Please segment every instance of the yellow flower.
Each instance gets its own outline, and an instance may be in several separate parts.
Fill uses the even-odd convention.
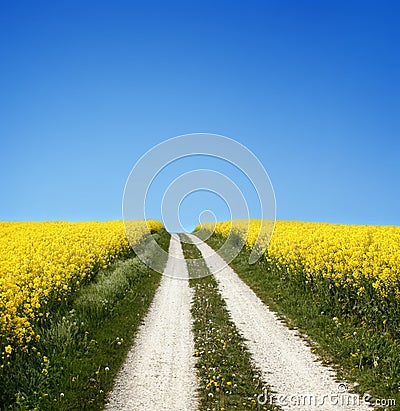
[[[99,267],[107,267],[116,259],[132,252],[128,237],[132,244],[140,241],[144,234],[164,228],[162,223],[153,220],[128,222],[126,231],[123,221],[69,223],[67,222],[0,222],[0,300],[5,302],[0,313],[0,337],[5,337],[11,344],[4,348],[8,354],[15,350],[27,351],[34,341],[39,341],[40,337],[34,330],[37,319],[43,317],[48,318],[50,314],[43,308],[49,303],[63,301],[83,280],[87,281]]]
[[[398,274],[400,270],[400,226],[368,226],[288,221],[277,221],[271,238],[271,222],[259,220],[234,220],[225,222],[204,224],[199,225],[197,229],[213,232],[226,238],[233,234],[237,235],[245,241],[246,247],[250,249],[256,247],[266,251],[266,260],[284,271],[304,275],[306,284],[311,282],[317,283],[323,279],[328,279],[338,290],[353,287],[359,296],[365,294],[365,284],[369,283],[383,298],[387,298],[390,292],[400,300],[400,293],[398,289]]]

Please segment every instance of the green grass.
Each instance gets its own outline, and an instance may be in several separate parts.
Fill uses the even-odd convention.
[[[108,392],[112,387],[116,375],[134,341],[135,334],[147,311],[160,281],[161,275],[146,266],[133,254],[130,258],[120,260],[105,270],[100,270],[92,281],[75,293],[69,303],[52,312],[40,331],[41,339],[36,345],[37,354],[21,354],[14,359],[9,369],[2,369],[2,384],[0,390],[1,409],[26,410],[97,410],[102,409]],[[170,237],[167,232],[152,234],[163,249],[167,251]],[[150,255],[155,252],[147,247],[146,252]],[[166,261],[159,262],[165,265]]]
[[[246,347],[244,340],[231,320],[224,301],[219,293],[217,284],[213,276],[209,275],[200,279],[208,269],[201,257],[201,253],[195,245],[187,243],[182,243],[184,255],[187,260],[191,280],[189,282],[194,291],[194,298],[191,311],[194,319],[195,353],[197,360],[196,366],[198,370],[200,410],[271,410],[274,406],[258,404],[257,397],[264,393],[266,386],[262,380],[260,372],[254,364]],[[186,237],[184,241],[188,241]]]
[[[389,330],[377,330],[374,324],[359,320],[358,312],[341,308],[340,296],[318,295],[311,287],[301,280],[301,273],[292,273],[280,270],[264,258],[252,265],[248,265],[249,251],[244,248],[239,255],[230,264],[245,283],[251,287],[261,300],[280,316],[290,327],[294,327],[303,333],[323,362],[334,367],[340,377],[359,384],[354,390],[361,394],[368,393],[373,396],[372,404],[375,398],[384,399],[394,399],[397,405],[385,408],[389,411],[400,410],[400,334]],[[206,242],[215,249],[219,249],[224,240],[222,237],[214,235]]]

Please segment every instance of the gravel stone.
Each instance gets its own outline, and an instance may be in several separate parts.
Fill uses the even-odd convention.
[[[172,234],[169,249],[169,258],[159,287],[144,322],[140,327],[133,347],[128,354],[126,361],[119,373],[105,409],[115,411],[148,411],[189,411],[198,409],[194,348],[194,339],[192,331],[192,320],[190,309],[192,298],[192,292],[188,283],[188,273],[179,238],[176,234]],[[177,276],[181,278],[172,278]]]

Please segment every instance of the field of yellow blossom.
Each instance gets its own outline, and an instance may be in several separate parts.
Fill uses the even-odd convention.
[[[319,278],[327,278],[332,280],[335,286],[345,288],[352,286],[357,288],[359,295],[364,294],[367,282],[383,296],[387,296],[391,293],[395,293],[396,297],[400,298],[399,286],[400,282],[400,226],[369,226],[289,221],[277,221],[272,238],[268,245],[262,243],[270,240],[267,236],[263,237],[262,233],[258,241],[259,247],[267,249],[266,256],[282,269],[303,273],[309,282],[317,282]],[[247,247],[252,248],[256,243],[261,227],[261,220],[239,220],[219,223],[215,224],[215,233],[228,237],[231,230],[244,238]]]
[[[393,316],[398,313],[400,296],[400,226],[351,225],[289,221],[277,221],[271,238],[270,226],[259,220],[236,220],[200,226],[205,230],[212,230],[226,239],[232,232],[243,239],[248,250],[254,247],[265,250],[264,256],[270,267],[288,274],[291,280],[310,288],[322,298],[334,298],[344,312],[358,312],[361,319],[365,321],[370,320],[384,325],[388,322],[393,322]]]
[[[6,357],[16,350],[28,351],[33,342],[39,340],[40,336],[35,330],[35,324],[40,318],[48,316],[50,305],[59,303],[66,299],[71,292],[79,288],[81,283],[89,281],[92,275],[100,268],[105,268],[116,259],[132,252],[126,236],[122,221],[112,221],[108,222],[0,222],[0,348]],[[130,225],[134,232],[129,233],[131,242],[136,236],[137,241],[149,230],[157,230],[163,227],[160,222],[151,221],[138,221]]]

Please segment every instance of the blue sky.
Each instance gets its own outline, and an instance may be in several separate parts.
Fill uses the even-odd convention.
[[[187,133],[206,132],[228,136],[247,146],[262,162],[274,185],[278,219],[366,224],[400,224],[399,160],[400,110],[399,3],[393,0],[277,1],[248,2],[216,1],[189,2],[77,1],[0,1],[0,155],[1,187],[0,220],[97,220],[120,219],[122,196],[126,179],[137,160],[155,145],[169,138]],[[191,199],[199,210],[212,205],[218,218],[226,217],[226,207],[217,200],[198,193]],[[190,201],[181,208],[186,226],[195,223]],[[154,202],[151,216],[157,218],[160,207]]]

